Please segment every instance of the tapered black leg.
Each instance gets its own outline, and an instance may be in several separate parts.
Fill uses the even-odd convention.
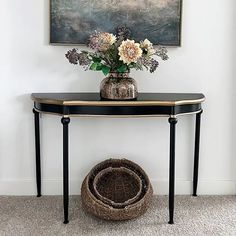
[[[169,118],[170,128],[170,153],[169,172],[169,222],[167,223],[172,224],[174,224],[173,218],[174,214],[174,204],[175,186],[175,138],[177,119],[175,118]]]
[[[33,109],[35,125],[35,142],[36,160],[36,175],[37,193],[37,197],[41,197],[41,168],[40,151],[40,134],[39,117],[39,112],[38,112],[34,109]]]
[[[64,212],[64,224],[65,224],[69,223],[68,216],[69,198],[69,167],[68,163],[69,149],[68,130],[68,126],[70,122],[70,118],[68,117],[63,117],[61,120],[61,121],[63,125],[63,194]]]
[[[201,112],[196,114],[196,119],[195,136],[195,142],[194,159],[194,166],[193,183],[193,196],[197,196],[197,192],[198,178],[199,160],[199,156],[200,138],[200,132],[201,118],[202,110]]]

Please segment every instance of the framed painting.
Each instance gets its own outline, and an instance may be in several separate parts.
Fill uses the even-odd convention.
[[[158,44],[168,46],[181,46],[181,30],[182,0],[50,0],[50,43],[55,44],[86,44],[90,34],[96,30],[100,32],[115,32],[116,27],[125,26],[131,30],[133,38],[138,41],[148,38],[154,44]]]

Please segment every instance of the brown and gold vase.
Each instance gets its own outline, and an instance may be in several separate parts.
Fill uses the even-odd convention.
[[[100,86],[100,94],[101,98],[103,98],[113,100],[129,100],[137,98],[138,94],[137,84],[135,80],[133,78],[129,77],[129,73],[125,73],[111,72],[108,77],[104,78],[101,83]]]

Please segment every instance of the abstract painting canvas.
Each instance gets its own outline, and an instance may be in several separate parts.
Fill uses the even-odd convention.
[[[53,44],[86,44],[90,34],[96,30],[100,32],[115,32],[116,27],[125,26],[131,30],[133,38],[138,41],[148,38],[154,44],[158,44],[168,46],[180,46],[181,36],[181,16],[182,0],[51,0],[50,13],[50,42]]]

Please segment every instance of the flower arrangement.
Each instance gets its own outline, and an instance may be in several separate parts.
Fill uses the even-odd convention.
[[[158,68],[159,62],[153,57],[158,56],[164,61],[168,59],[167,51],[166,47],[158,46],[154,48],[152,43],[147,39],[138,43],[131,39],[131,33],[129,29],[125,27],[118,27],[116,35],[110,33],[104,32],[96,32],[89,37],[88,47],[94,51],[79,51],[75,48],[67,52],[66,57],[70,63],[74,64],[78,64],[86,70],[102,71],[106,75],[112,72],[124,73],[125,72],[130,72],[130,69],[142,70],[145,68],[152,73]]]

